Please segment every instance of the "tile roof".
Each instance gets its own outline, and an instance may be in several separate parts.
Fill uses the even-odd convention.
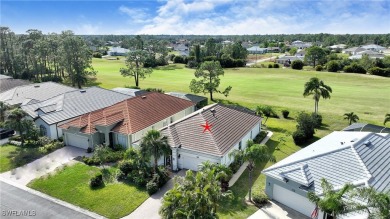
[[[306,175],[307,179],[312,179],[313,182],[309,188],[319,194],[323,193],[319,182],[322,178],[326,178],[335,188],[339,188],[348,182],[358,186],[372,186],[377,190],[382,192],[390,189],[390,161],[389,157],[390,153],[390,134],[379,134],[368,132],[334,132],[329,135],[277,163],[262,172],[266,175],[282,181],[284,177],[306,186],[308,185],[304,174],[300,171],[293,171],[306,166]]]
[[[249,132],[252,130],[255,125],[261,123],[261,118],[244,110],[238,110],[237,108],[225,106],[220,104],[215,104],[203,108],[161,130],[162,134],[168,137],[169,144],[173,147],[179,147],[185,149],[218,156],[223,156]],[[204,128],[200,125],[204,125],[207,121],[211,126],[211,131],[203,132]],[[214,116],[211,110],[215,110]]]
[[[24,85],[30,84],[32,83],[26,80],[7,78],[1,78],[0,83],[0,93],[11,89],[16,87]]]
[[[43,120],[48,124],[54,124],[63,121],[68,120],[87,113],[110,106],[119,102],[133,97],[131,96],[98,87],[91,87],[83,90],[78,90],[70,91],[44,101],[33,104],[23,105],[22,109],[28,113],[31,117],[36,118],[40,117]]]
[[[76,90],[75,88],[52,82],[44,82],[42,83],[38,83],[21,86],[16,87],[7,91],[0,93],[0,100],[10,105],[23,104],[27,99],[29,103],[31,100],[36,101],[42,101],[66,92]]]
[[[96,125],[106,126],[118,123],[112,130],[112,131],[124,134],[130,134],[135,133],[169,117],[190,107],[195,106],[192,102],[168,95],[155,92],[151,92],[142,96],[131,98],[100,110],[85,114],[60,126],[62,128],[76,127],[81,128],[81,132],[86,133],[94,133]]]

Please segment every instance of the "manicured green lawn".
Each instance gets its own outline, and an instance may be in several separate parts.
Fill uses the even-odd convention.
[[[260,104],[264,104],[299,111],[305,110],[311,112],[314,108],[314,102],[311,96],[304,98],[302,94],[304,85],[311,77],[318,77],[333,89],[333,93],[330,100],[320,100],[319,107],[320,113],[328,113],[338,117],[341,121],[344,113],[353,111],[359,116],[361,122],[369,122],[378,124],[382,124],[385,114],[389,113],[390,103],[390,78],[368,75],[341,73],[333,73],[310,71],[300,71],[288,69],[248,68],[239,68],[235,69],[225,69],[225,76],[221,78],[221,87],[224,88],[230,84],[233,88],[228,98],[220,94],[215,94],[215,98],[224,99],[252,108]],[[140,82],[142,88],[154,87],[161,88],[166,91],[190,92],[189,87],[190,80],[194,78],[193,74],[195,70],[186,68],[181,64],[171,64],[154,70],[153,74]],[[120,75],[119,69],[124,66],[124,61],[120,60],[115,60],[93,59],[93,66],[98,71],[97,80],[98,85],[109,89],[126,85],[134,85],[134,80],[131,78],[125,78]]]
[[[5,145],[0,146],[0,173],[5,172],[31,162],[43,156],[38,150],[38,148],[23,148],[16,146],[7,144]]]
[[[110,183],[99,189],[93,190],[89,187],[89,179],[100,170],[96,167],[87,166],[81,163],[76,164],[65,168],[54,175],[46,178],[37,179],[31,182],[28,186],[32,188],[52,196],[73,204],[92,211],[109,218],[120,218],[129,214],[133,211],[149,197],[146,191],[133,186],[121,182],[117,183]]]

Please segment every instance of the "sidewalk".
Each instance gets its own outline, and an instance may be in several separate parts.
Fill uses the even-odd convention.
[[[229,182],[229,187],[233,186],[235,183],[239,178],[245,170],[248,164],[248,162],[244,162],[237,172],[233,175]],[[259,143],[261,144],[265,144],[270,138],[273,134],[273,132],[269,131],[267,131],[267,136]]]

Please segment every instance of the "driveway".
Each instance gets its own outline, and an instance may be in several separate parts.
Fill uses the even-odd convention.
[[[58,167],[69,162],[78,156],[89,156],[92,154],[87,154],[85,149],[75,148],[77,147],[66,146],[51,153],[43,157],[21,167],[11,170],[0,175],[0,177],[18,184],[21,185],[27,185],[30,181],[34,179],[42,176],[53,171]]]
[[[166,192],[172,188],[173,188],[174,183],[174,179],[173,178],[167,182],[158,192],[154,194],[143,203],[134,211],[129,215],[122,218],[123,219],[137,219],[141,218],[154,219],[159,219],[161,218],[158,212],[162,204],[161,202],[163,197]],[[173,176],[185,176],[185,174],[186,170],[182,170],[177,173]]]
[[[64,206],[36,195],[29,192],[13,186],[4,182],[0,181],[0,204],[1,218],[40,218],[42,219],[49,218],[68,219],[66,218],[79,219],[89,219],[94,218],[83,213]]]
[[[247,218],[250,219],[310,219],[310,218],[292,209],[277,202],[270,201],[270,203],[264,206],[257,211],[249,217]]]

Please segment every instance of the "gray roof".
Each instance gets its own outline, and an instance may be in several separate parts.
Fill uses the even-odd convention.
[[[161,130],[162,135],[167,136],[169,144],[173,147],[180,147],[180,148],[216,156],[223,156],[228,152],[249,132],[258,124],[261,122],[261,118],[252,114],[226,106],[219,104],[214,104],[203,108]],[[203,133],[204,129],[201,125],[204,125],[207,121],[211,126],[211,132],[207,131]],[[215,117],[210,110],[215,109]]]
[[[5,79],[10,79],[13,77],[5,75],[1,74],[0,75],[0,80]]]
[[[349,126],[343,129],[343,131],[354,131],[367,132],[384,133],[390,133],[390,128],[387,127],[370,124],[364,123],[354,123]]]
[[[249,48],[247,48],[247,50],[252,52],[257,51],[267,51],[267,48],[261,48],[258,46],[253,46]]]
[[[289,60],[291,61],[298,60],[302,60],[303,62],[303,58],[302,57],[292,56],[282,56],[284,57],[280,57],[275,60],[281,61],[285,61]]]
[[[198,103],[207,99],[206,97],[196,95],[192,94],[181,93],[177,92],[170,92],[166,93],[166,94],[177,97],[187,100],[191,101],[192,102],[197,104]]]
[[[0,93],[11,89],[16,87],[24,85],[30,84],[32,83],[26,80],[17,79],[7,78],[1,78],[0,83]]]
[[[0,94],[0,101],[2,101],[9,105],[12,105],[29,103],[32,101],[42,101],[66,92],[76,90],[75,88],[52,82],[45,82],[43,83],[38,83],[20,86],[14,88],[1,93]]]
[[[367,49],[382,50],[387,48],[384,47],[379,45],[373,44],[368,44],[370,45],[366,45],[362,46],[362,48]]]
[[[121,87],[116,87],[118,88],[114,88],[111,90],[124,94],[129,95],[134,97],[138,96],[142,96],[143,94],[148,93],[147,91],[138,89],[125,88]]]
[[[131,50],[119,47],[113,47],[109,49],[108,53],[119,53],[124,54],[129,52]]]
[[[293,154],[263,171],[265,175],[282,181],[285,178],[301,184],[303,188],[307,188],[321,195],[322,191],[319,181],[323,178],[327,179],[336,189],[340,188],[347,183],[351,183],[357,186],[372,186],[378,191],[382,192],[390,189],[390,161],[389,157],[390,151],[390,135],[380,134],[369,132],[344,132],[334,132],[327,136]]]
[[[131,98],[131,96],[97,87],[91,87],[84,90],[77,90],[68,92],[49,99],[35,104],[23,105],[22,109],[28,113],[31,117],[36,118],[40,117],[43,120],[48,124],[53,124],[73,118],[81,115],[87,113],[110,106],[126,99]]]

